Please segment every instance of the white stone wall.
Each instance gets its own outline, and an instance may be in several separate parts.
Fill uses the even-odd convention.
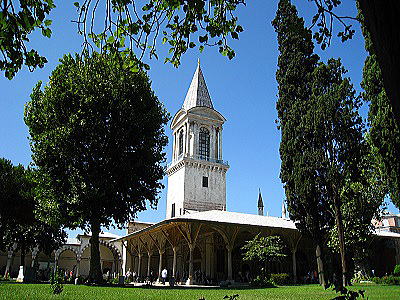
[[[202,211],[207,210],[226,210],[226,170],[225,170],[210,163],[202,162],[189,162],[185,164],[185,185],[184,189],[185,193],[185,200],[184,207],[185,209]],[[208,177],[208,187],[203,187],[203,176]]]
[[[172,204],[175,203],[175,215],[178,216],[181,209],[183,211],[184,193],[185,171],[185,169],[181,168],[170,176],[168,178],[168,186],[167,199],[166,218],[171,218],[171,212]]]

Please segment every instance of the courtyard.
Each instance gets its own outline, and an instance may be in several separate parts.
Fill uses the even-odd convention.
[[[64,285],[64,291],[59,295],[53,295],[50,288],[49,284],[28,284],[4,283],[0,283],[0,299],[108,299],[164,299],[162,300],[175,299],[196,300],[200,299],[213,300],[222,299],[226,295],[230,296],[238,294],[238,300],[269,299],[294,299],[298,300],[307,299],[332,299],[336,294],[330,290],[326,291],[318,285],[281,286],[274,288],[249,288],[245,287],[239,288],[213,288],[179,287],[175,288],[163,287],[97,287],[81,285]],[[368,299],[377,299],[381,300],[388,299],[400,299],[400,286],[394,286],[371,284],[359,284],[351,287],[352,290],[365,290]]]

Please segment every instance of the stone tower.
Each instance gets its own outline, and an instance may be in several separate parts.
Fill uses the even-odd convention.
[[[222,154],[222,132],[225,119],[219,112],[214,109],[199,62],[182,107],[175,115],[171,123],[171,128],[173,132],[173,147],[172,162],[167,166],[168,185],[166,217],[170,218],[194,211],[219,210],[226,210],[226,173],[229,168],[228,163],[223,161]]]
[[[258,206],[258,215],[259,215],[263,216],[264,214],[264,208],[261,192],[259,188]]]

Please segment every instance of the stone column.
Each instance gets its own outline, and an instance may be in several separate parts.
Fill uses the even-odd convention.
[[[194,147],[193,152],[193,156],[195,156],[195,158],[198,154],[198,147],[199,131],[199,127],[197,123],[195,122],[194,121],[193,128],[193,136],[194,140],[193,143]]]
[[[173,265],[172,276],[175,277],[176,277],[176,273],[177,257],[177,246],[173,246],[175,247],[172,247],[173,253]]]
[[[185,155],[183,156],[188,156],[189,154],[189,126],[190,126],[188,122],[186,122],[185,125],[185,152],[184,150]]]
[[[32,259],[31,266],[33,268],[35,264],[37,255],[39,251],[39,248],[36,246],[32,251],[31,255]]]
[[[193,283],[193,255],[194,245],[189,245],[189,269],[188,278],[186,282],[186,285],[192,285]]]
[[[163,249],[159,249],[159,261],[158,276],[158,282],[162,281],[161,280],[162,265],[163,257],[164,250]]]
[[[137,273],[137,277],[140,277],[141,273],[140,275],[141,271],[141,263],[142,253],[138,253],[138,260]]]
[[[297,249],[293,249],[292,252],[292,266],[293,278],[295,284],[297,281],[297,270],[296,253]]]
[[[232,265],[232,247],[227,245],[226,247],[227,251],[227,268],[228,272],[227,281],[233,282]]]
[[[14,243],[12,247],[9,249],[7,257],[6,269],[5,270],[4,277],[7,278],[9,277],[10,270],[12,266],[14,255],[15,250],[17,247],[17,243]]]
[[[223,159],[222,152],[222,127],[220,127],[219,134],[219,159],[221,160]]]
[[[81,258],[79,256],[77,259],[76,272],[75,276],[78,277],[79,277],[80,267]]]
[[[148,254],[148,258],[147,271],[147,277],[150,277],[151,259],[152,254],[149,250],[147,253]]]

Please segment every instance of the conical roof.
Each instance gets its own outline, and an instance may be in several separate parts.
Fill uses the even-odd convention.
[[[200,67],[200,62],[198,62],[198,65],[189,88],[184,102],[182,107],[186,110],[188,110],[191,108],[199,106],[212,108],[213,110],[213,105],[207,87],[202,71]]]
[[[260,189],[259,192],[258,205],[259,209],[260,207],[264,207],[262,197]]]

